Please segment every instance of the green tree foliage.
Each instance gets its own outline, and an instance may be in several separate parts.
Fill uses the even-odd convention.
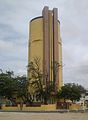
[[[85,93],[87,91],[84,89],[85,88],[80,85],[72,83],[73,84],[69,83],[67,84],[66,84],[63,86],[62,87],[60,91],[59,91],[57,95],[59,99],[60,98],[63,98],[64,100],[69,99],[73,102],[73,101],[81,99],[80,98],[82,93]]]
[[[26,96],[27,88],[27,81],[26,76],[18,76],[16,77],[15,78],[15,89],[17,97],[17,98],[21,98],[24,103],[26,101],[26,97],[24,96]]]
[[[5,73],[3,72],[0,73],[0,96],[5,96],[3,97],[11,98],[14,90],[15,81],[14,83],[13,78],[14,80],[13,75],[13,71],[6,71]]]
[[[13,71],[9,71],[3,72],[1,69],[0,76],[0,96],[1,98],[5,98],[9,99],[13,101],[14,96],[16,97],[14,98],[20,99],[24,102],[31,101],[30,99],[31,99],[30,95],[28,91],[28,82],[26,76],[16,76],[18,77],[14,76],[14,75]]]
[[[0,98],[4,97],[5,98],[12,100],[14,98],[14,94],[18,99],[20,99],[25,103],[32,103],[34,100],[33,96],[37,96],[36,97],[37,100],[42,102],[42,103],[46,104],[51,100],[49,99],[56,98],[55,90],[54,86],[52,82],[48,86],[43,83],[43,74],[41,70],[40,69],[40,63],[39,59],[36,58],[34,62],[30,62],[29,66],[30,70],[30,73],[31,75],[28,81],[26,77],[27,76],[14,76],[14,75],[13,71],[9,71],[3,72],[4,71],[0,70]],[[63,98],[64,100],[69,99],[73,102],[76,100],[79,100],[81,96],[81,94],[86,92],[84,88],[84,87],[80,86],[82,85],[68,83],[63,86],[62,87],[57,94],[58,99]],[[28,86],[32,86],[34,89],[34,93],[32,97],[30,90],[29,92],[28,87]]]

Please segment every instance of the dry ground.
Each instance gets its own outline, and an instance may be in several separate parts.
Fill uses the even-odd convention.
[[[0,112],[0,120],[88,120],[88,112],[86,113],[26,113],[12,112]]]

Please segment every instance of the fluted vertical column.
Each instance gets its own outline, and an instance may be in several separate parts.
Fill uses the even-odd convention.
[[[45,84],[49,85],[50,79],[50,47],[49,34],[49,11],[47,6],[45,7],[44,8],[42,13],[43,15],[43,66],[44,80]]]
[[[59,72],[55,70],[59,68],[55,68],[59,66],[57,66],[58,60],[58,12],[57,8],[54,8],[53,11],[53,66],[54,66],[53,70],[54,78],[53,78],[55,82],[55,88],[57,89],[58,88],[59,80],[58,74]]]

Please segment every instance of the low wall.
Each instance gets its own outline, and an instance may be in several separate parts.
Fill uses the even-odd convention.
[[[69,110],[80,110],[81,109],[81,105],[77,104],[71,104],[71,106],[69,106]]]
[[[23,105],[23,109],[21,110],[26,111],[45,111],[56,110],[56,104],[50,104],[48,105],[42,105],[39,107],[29,107],[31,106],[27,107],[25,106],[27,105]]]
[[[19,111],[20,109],[20,105],[14,106],[10,106],[2,105],[2,110],[9,111]]]
[[[19,110],[26,111],[52,111],[56,110],[56,104],[52,104],[37,106],[39,107],[35,106],[37,107],[31,106],[26,106],[26,104],[23,104],[23,106],[20,106],[18,103],[18,106],[7,106],[3,105],[2,108],[2,110],[9,111],[21,111]],[[72,104],[69,106],[69,110],[78,110],[82,109],[82,106],[78,104]]]
[[[9,111],[21,111],[19,110],[26,111],[51,111],[49,110],[53,111],[51,110],[56,110],[56,104],[54,104],[42,105],[39,107],[26,106],[24,103],[22,108],[20,105],[16,106],[7,106],[3,105],[2,108],[2,110]]]

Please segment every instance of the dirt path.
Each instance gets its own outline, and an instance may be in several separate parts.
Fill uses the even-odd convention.
[[[88,120],[88,113],[25,113],[11,112],[0,112],[0,120]]]

